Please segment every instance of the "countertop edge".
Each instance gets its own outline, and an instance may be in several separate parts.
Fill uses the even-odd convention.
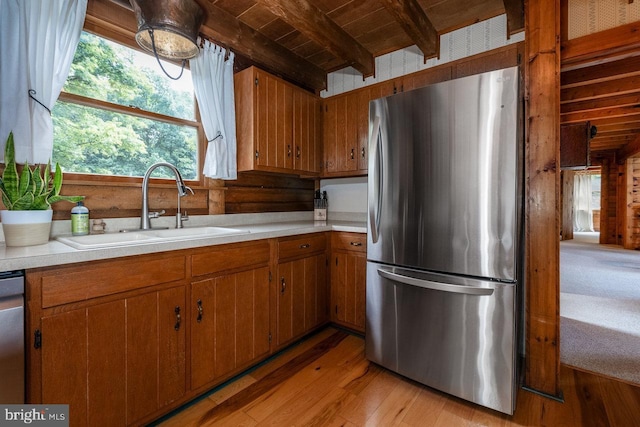
[[[367,232],[366,224],[360,222],[340,221],[328,221],[324,223],[319,223],[312,221],[295,221],[291,222],[263,223],[239,225],[233,227],[250,231],[245,234],[187,240],[178,240],[107,248],[85,249],[75,249],[55,240],[50,240],[47,244],[35,246],[10,248],[4,247],[0,248],[0,271],[14,271],[118,258],[211,246],[275,238],[329,231],[363,233]]]

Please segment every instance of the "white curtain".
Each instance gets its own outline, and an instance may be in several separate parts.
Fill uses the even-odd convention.
[[[52,155],[53,145],[53,126],[50,112],[54,105],[67,78],[80,36],[86,14],[87,0],[0,0],[0,106],[0,143],[2,147],[0,158],[4,159],[4,145],[10,132],[14,133],[16,159],[17,163],[47,163]]]
[[[576,174],[574,181],[574,231],[583,232],[593,232],[593,226],[592,209],[591,205],[592,193],[591,176],[588,174]]]
[[[206,151],[203,174],[210,178],[232,180],[237,179],[236,138],[233,68],[234,54],[229,51],[227,60],[225,60],[226,53],[224,49],[205,40],[203,48],[198,56],[190,61],[191,70],[195,93],[197,99],[203,126],[208,143]]]

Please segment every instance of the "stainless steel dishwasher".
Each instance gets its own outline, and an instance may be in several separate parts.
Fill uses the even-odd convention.
[[[25,356],[24,333],[24,271],[0,273],[0,379],[0,404],[20,404],[25,402]]]

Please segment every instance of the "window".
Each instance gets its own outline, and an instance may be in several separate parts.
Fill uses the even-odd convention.
[[[73,173],[141,177],[151,164],[162,161],[174,164],[188,181],[198,179],[198,152],[199,124],[196,120],[195,98],[189,69],[185,69],[181,78],[175,82],[163,74],[154,57],[87,32],[83,32],[63,92],[53,110],[54,135],[53,162],[59,162],[67,173]],[[179,75],[179,67],[163,62],[164,67],[172,75]],[[153,175],[171,177],[170,172],[160,168]]]

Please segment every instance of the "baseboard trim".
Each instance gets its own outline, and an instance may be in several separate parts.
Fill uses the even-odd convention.
[[[559,395],[554,395],[543,392],[526,386],[521,386],[522,389],[529,392],[557,401],[561,403],[564,403],[564,398],[563,394],[561,390],[559,391]]]

